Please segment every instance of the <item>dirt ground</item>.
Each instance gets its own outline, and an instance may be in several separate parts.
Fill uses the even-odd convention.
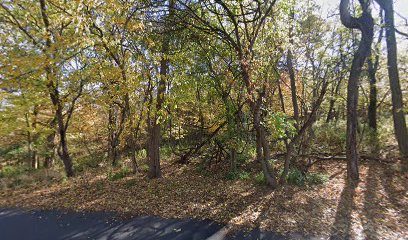
[[[266,186],[260,186],[249,180],[228,180],[221,174],[207,176],[199,175],[193,166],[185,167],[169,164],[163,167],[163,179],[149,180],[140,174],[113,181],[106,180],[106,171],[97,170],[89,171],[71,180],[52,184],[34,184],[22,187],[3,189],[0,195],[0,207],[19,207],[39,209],[59,209],[79,211],[110,211],[118,213],[125,217],[143,215],[153,215],[168,218],[188,218],[209,219],[235,227],[251,228],[256,227],[281,233],[295,232],[306,235],[335,236],[339,239],[407,239],[408,233],[408,173],[401,171],[400,162],[363,161],[360,166],[361,180],[357,185],[347,185],[345,180],[346,168],[345,162],[328,160],[314,165],[311,171],[326,172],[331,178],[324,184],[309,186],[286,186],[274,191],[269,190]]]

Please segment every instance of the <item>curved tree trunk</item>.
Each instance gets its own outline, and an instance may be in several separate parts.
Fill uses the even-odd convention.
[[[350,0],[341,0],[340,7],[340,13],[342,24],[346,27],[352,29],[359,29],[362,35],[357,52],[355,54],[352,63],[347,90],[347,127],[346,138],[347,174],[348,178],[352,180],[359,180],[358,159],[357,137],[358,117],[357,111],[358,103],[358,83],[365,60],[369,56],[373,39],[373,20],[369,8],[369,2],[362,0],[360,2],[363,12],[360,18],[352,17],[349,11]]]

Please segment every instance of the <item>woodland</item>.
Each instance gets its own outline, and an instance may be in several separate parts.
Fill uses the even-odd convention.
[[[408,98],[408,17],[396,10],[392,0],[337,0],[334,8],[326,12],[314,0],[103,0],[0,0],[0,207],[11,207],[103,211],[113,211],[127,216],[154,215],[170,218],[204,218],[227,224],[233,229],[258,227],[282,233],[298,232],[305,236],[323,235],[338,239],[404,239],[408,234],[408,134],[407,126]]]

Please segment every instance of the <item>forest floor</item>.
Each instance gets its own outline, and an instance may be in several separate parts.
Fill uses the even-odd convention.
[[[236,229],[259,227],[264,230],[270,230],[280,233],[299,233],[305,236],[334,236],[338,239],[405,239],[408,234],[408,173],[402,172],[399,161],[362,161],[360,167],[361,181],[353,187],[345,182],[346,166],[345,162],[326,160],[313,165],[311,171],[328,173],[330,179],[323,184],[308,186],[286,186],[273,191],[250,180],[228,180],[222,172],[210,175],[198,174],[195,165],[183,166],[168,163],[163,166],[163,179],[148,180],[142,173],[113,181],[107,180],[106,169],[96,169],[85,171],[80,175],[70,180],[57,183],[47,182],[3,188],[0,194],[0,207],[15,207],[33,209],[58,209],[74,211],[103,211],[114,212],[126,217],[150,215],[168,218],[184,218],[209,219]],[[255,162],[247,166],[247,169],[258,169]]]

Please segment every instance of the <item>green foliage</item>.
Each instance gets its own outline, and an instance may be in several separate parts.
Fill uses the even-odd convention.
[[[139,167],[139,169],[143,172],[147,173],[149,171],[149,167],[146,163],[142,163]]]
[[[328,181],[329,179],[328,175],[321,173],[303,173],[300,169],[296,168],[290,168],[286,180],[288,184],[299,186],[310,185],[315,185],[322,184]],[[279,175],[281,175],[283,171],[282,167],[279,172]]]
[[[120,169],[120,170],[115,172],[111,170],[107,172],[106,176],[109,181],[115,181],[123,178],[127,176],[131,173],[131,171],[130,169],[125,167],[125,168]]]
[[[294,120],[289,118],[289,116],[283,113],[277,112],[279,113],[274,114],[270,114],[266,124],[271,133],[270,137],[273,139],[281,139],[287,137],[291,137],[296,131],[296,129],[294,125]]]
[[[319,173],[309,173],[306,178],[308,183],[311,185],[315,185],[322,184],[328,181],[329,180],[329,176],[327,174]]]
[[[288,183],[292,185],[302,186],[305,185],[306,181],[306,177],[300,170],[296,168],[291,168],[293,169],[290,169],[286,180],[287,180]]]
[[[262,172],[258,172],[260,173],[256,174],[254,180],[256,184],[261,185],[265,185],[267,184],[266,179],[263,173]]]
[[[239,180],[237,179],[244,181],[248,180],[249,178],[250,180],[250,176],[248,172],[242,171],[231,171],[226,174],[226,178],[229,180]]]
[[[93,156],[87,155],[80,158],[76,158],[76,160],[73,167],[75,172],[81,172],[86,168],[97,168],[100,164],[102,162],[103,158],[99,156]]]
[[[345,149],[346,135],[345,127],[345,123],[344,121],[340,121],[336,124],[332,123],[328,124],[324,123],[317,126],[316,127],[314,140],[317,147],[322,148],[327,148],[333,151],[340,152],[344,150]]]
[[[173,151],[170,145],[167,144],[160,147],[160,156],[163,156],[165,158],[171,156],[173,153]],[[145,157],[142,155],[146,154],[144,149],[143,151],[140,151],[142,152],[138,154],[141,158]]]
[[[197,165],[196,170],[200,175],[205,176],[209,176],[209,173],[206,167],[205,163],[201,163]]]
[[[252,159],[256,157],[256,147],[254,145],[250,145],[246,150],[247,151],[243,153],[245,154],[243,154],[238,155],[238,160],[240,160],[242,155],[243,161],[241,162],[245,162],[249,159]]]
[[[128,188],[130,188],[136,185],[138,181],[139,180],[133,179],[130,180],[125,183],[125,186]]]
[[[11,160],[18,159],[20,160],[27,156],[26,148],[25,150],[24,146],[17,144],[15,144],[4,149],[0,149],[0,158],[2,158],[6,160]]]
[[[21,165],[15,165],[11,166],[7,166],[3,167],[0,171],[0,178],[11,178],[16,177],[22,174],[31,170],[31,169],[25,166]]]

